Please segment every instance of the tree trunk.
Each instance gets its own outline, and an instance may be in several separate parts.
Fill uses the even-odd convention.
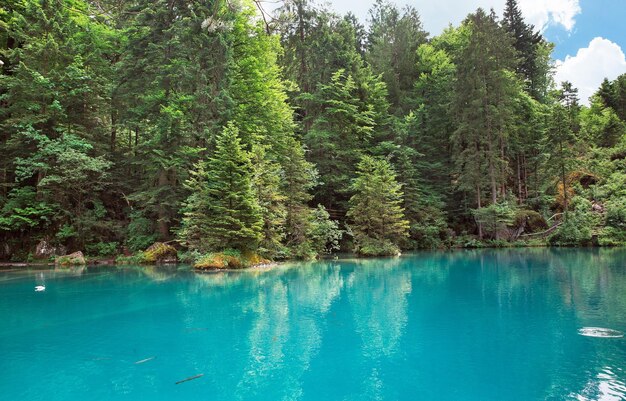
[[[165,241],[169,239],[169,216],[168,211],[164,205],[161,202],[158,207],[158,229],[161,240]],[[167,170],[161,170],[158,180],[158,185],[160,188],[169,185],[168,173]]]
[[[479,209],[482,207],[481,202],[481,194],[480,185],[477,185],[477,208]],[[478,233],[479,239],[483,240],[483,233],[482,224],[479,220],[478,225]]]
[[[524,202],[524,198],[522,182],[521,163],[521,158],[519,154],[518,154],[516,159],[517,181],[518,200],[518,204],[522,204]]]
[[[491,184],[492,204],[496,204],[497,202],[497,184],[495,174],[495,167],[492,159],[490,159],[489,164],[489,172]]]
[[[111,112],[111,123],[110,144],[110,148],[112,153],[114,153],[115,152],[117,136],[117,120],[115,114],[115,112]]]

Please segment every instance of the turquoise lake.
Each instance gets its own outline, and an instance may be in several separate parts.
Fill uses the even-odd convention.
[[[94,267],[72,271],[0,271],[0,400],[454,400],[626,400],[626,338],[593,338],[578,334],[583,327],[601,327],[626,332],[626,250],[522,249],[417,253],[394,259],[342,260],[284,265],[268,270],[196,274],[180,268]],[[35,292],[35,285],[46,285],[46,291]],[[198,375],[204,376],[178,384],[174,383]]]

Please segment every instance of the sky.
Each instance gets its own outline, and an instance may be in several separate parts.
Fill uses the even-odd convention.
[[[605,77],[611,80],[626,72],[626,0],[518,0],[518,4],[527,21],[543,32],[544,36],[556,45],[553,54],[556,68],[555,77],[556,82],[567,80],[573,83],[579,90],[579,96],[583,104],[588,104],[588,99],[597,89]],[[433,36],[438,35],[451,22],[455,27],[470,13],[480,6],[487,10],[492,8],[501,16],[506,0],[390,0],[399,6],[410,5],[416,8],[420,14],[425,28]],[[327,2],[331,8],[341,14],[351,12],[364,22],[367,21],[368,11],[375,0],[335,0]]]

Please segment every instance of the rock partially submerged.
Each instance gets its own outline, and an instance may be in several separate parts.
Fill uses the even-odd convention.
[[[86,261],[84,256],[82,252],[78,251],[68,255],[60,256],[55,259],[55,266],[74,266],[85,265]]]
[[[177,257],[178,254],[176,249],[172,246],[162,242],[156,242],[148,248],[143,253],[145,262],[150,263],[167,264],[172,263],[176,263],[178,258]]]

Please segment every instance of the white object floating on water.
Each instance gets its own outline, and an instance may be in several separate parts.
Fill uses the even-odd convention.
[[[616,330],[607,328],[595,327],[585,327],[578,330],[578,334],[583,336],[601,338],[620,338],[624,336],[623,332]]]
[[[35,287],[35,291],[38,292],[40,292],[45,291],[46,287],[43,285],[39,285]]]

